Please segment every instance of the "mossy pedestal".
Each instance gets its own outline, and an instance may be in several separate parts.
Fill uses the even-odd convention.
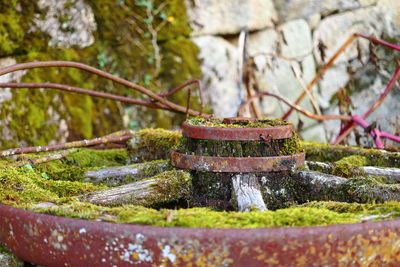
[[[244,174],[256,180],[255,186],[260,189],[262,197],[268,209],[283,207],[293,200],[286,196],[294,196],[285,192],[291,189],[291,169],[304,165],[304,156],[297,137],[294,133],[293,125],[281,120],[255,120],[248,118],[229,118],[227,119],[213,119],[209,120],[199,119],[189,120],[183,124],[183,141],[178,150],[172,153],[172,163],[175,167],[190,169],[192,173],[193,195],[193,206],[209,206],[225,210],[235,210],[237,205],[236,200],[233,196],[233,178],[240,179]]]

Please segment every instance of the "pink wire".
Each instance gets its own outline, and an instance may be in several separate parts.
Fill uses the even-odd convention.
[[[381,138],[385,138],[398,142],[400,142],[400,137],[386,132],[380,131],[379,129],[375,128],[374,129],[369,132],[371,133],[369,133],[374,140],[375,143],[377,148],[382,149],[380,148],[384,148],[384,146],[381,140]],[[369,124],[360,116],[353,116],[352,119],[352,121],[360,126],[365,129],[369,127]]]

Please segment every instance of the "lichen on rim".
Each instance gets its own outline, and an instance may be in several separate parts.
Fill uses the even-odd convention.
[[[288,122],[280,119],[267,119],[247,120],[249,121],[242,120],[238,121],[234,121],[230,123],[224,123],[224,118],[214,118],[208,119],[201,117],[194,117],[185,121],[188,125],[208,127],[232,128],[261,128],[281,126],[292,124]]]

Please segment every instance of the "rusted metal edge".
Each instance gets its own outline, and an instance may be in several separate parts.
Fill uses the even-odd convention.
[[[284,266],[370,266],[400,266],[400,219],[385,221],[325,226],[247,229],[217,229],[158,227],[128,224],[122,224],[74,219],[35,213],[31,211],[14,208],[0,204],[0,241],[21,259],[41,266],[68,267],[93,266],[106,267],[117,266],[121,267],[134,265],[143,266],[222,266],[267,266],[273,264]]]
[[[184,154],[176,151],[171,152],[171,163],[174,167],[191,170],[213,172],[235,172],[239,173],[252,172],[268,172],[289,170],[294,167],[299,167],[304,165],[305,155],[302,153],[286,156],[264,157],[217,157],[193,155]]]
[[[294,126],[291,124],[281,126],[262,128],[229,128],[196,126],[187,124],[185,121],[182,126],[182,132],[183,136],[196,139],[217,140],[260,140],[264,141],[267,140],[284,139],[292,137],[294,134]]]

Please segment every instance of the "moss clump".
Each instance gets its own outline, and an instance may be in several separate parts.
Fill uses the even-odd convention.
[[[45,13],[45,10],[40,10],[37,5],[37,1],[25,0],[9,0],[0,2],[0,58],[12,54],[20,54],[38,47],[46,47],[47,45],[48,36],[45,34],[37,31],[33,28],[35,16],[39,17]],[[41,42],[37,42],[39,38],[41,38]]]
[[[11,205],[24,205],[28,203],[36,203],[44,201],[59,201],[60,198],[73,196],[107,188],[104,186],[97,186],[87,183],[77,182],[83,179],[83,175],[86,170],[101,167],[122,165],[126,162],[127,156],[126,150],[121,149],[100,151],[87,149],[81,149],[80,151],[69,154],[66,158],[59,160],[33,166],[29,165],[20,167],[9,167],[10,161],[4,161],[4,164],[0,165],[0,202]],[[31,157],[38,157],[41,153],[28,155]]]
[[[146,177],[150,177],[155,175],[159,172],[160,168],[160,164],[161,165],[167,166],[165,170],[171,170],[172,168],[172,167],[169,160],[154,160],[156,161],[147,162],[143,165],[144,164],[137,164],[140,165],[140,172],[143,172],[143,178]]]
[[[372,203],[363,204],[357,203],[335,202],[333,201],[315,201],[299,205],[302,207],[319,208],[328,209],[328,210],[340,213],[350,213],[366,215],[385,215],[390,214],[392,218],[400,216],[400,202]]]
[[[368,164],[368,160],[365,156],[357,155],[352,155],[343,158],[335,162],[335,164],[342,164],[356,166],[358,167],[365,166]]]
[[[103,167],[109,167],[125,165],[127,161],[127,151],[123,149],[99,150],[85,149],[80,149],[79,151],[69,154],[65,158],[58,160],[35,165],[33,167],[37,172],[49,177],[54,180],[82,181],[85,173],[89,170],[97,169]],[[41,152],[40,154],[30,154],[29,157],[37,157],[41,156]]]
[[[165,91],[173,89],[188,80],[201,78],[200,62],[197,56],[199,52],[198,48],[189,38],[191,30],[188,23],[185,4],[183,0],[149,1],[123,0],[125,1],[104,0],[106,1],[86,1],[93,9],[98,29],[95,35],[97,41],[93,50],[96,56],[95,63],[99,62],[101,67],[106,70],[140,84],[154,91]],[[179,125],[185,118],[181,115],[169,114],[164,111],[145,108],[136,108],[132,118],[141,127],[161,127],[170,128],[174,125]],[[186,105],[186,91],[182,91],[170,99],[182,105]],[[165,6],[157,15],[150,19],[148,14],[158,9],[161,4]],[[138,94],[129,90],[123,90],[124,94],[137,98]],[[149,32],[149,27],[158,28],[157,34],[153,35]],[[157,56],[161,57],[161,66],[157,66]],[[156,55],[156,50],[160,51],[160,55]],[[108,88],[115,87],[109,83]]]
[[[344,196],[347,195],[347,199],[351,200],[348,202],[371,203],[383,203],[389,201],[395,200],[399,200],[400,188],[400,184],[390,184],[382,183],[382,179],[373,177],[358,177],[354,178],[350,178],[348,183],[343,184],[338,191],[341,191]]]
[[[133,206],[129,205],[122,207],[110,208],[100,207],[85,203],[78,202],[47,208],[39,208],[37,211],[49,214],[60,215],[68,217],[87,219],[93,219],[102,218],[107,221],[111,221],[119,223],[130,223],[169,227],[188,227],[211,228],[249,228],[272,227],[325,225],[331,224],[350,223],[358,222],[359,220],[357,215],[349,213],[339,213],[325,209],[309,208],[292,208],[273,211],[266,211],[262,212],[256,211],[240,213],[241,212],[219,212],[204,208],[197,208],[173,210],[163,209],[159,211],[138,206]]]
[[[287,125],[291,124],[289,122],[278,119],[259,119],[255,121],[235,121],[229,124],[223,123],[223,119],[221,118],[216,118],[208,119],[201,117],[196,117],[190,119],[186,121],[187,124],[197,126],[210,127],[233,128],[254,128],[273,127]]]
[[[41,174],[33,171],[29,168],[24,167],[0,167],[0,203],[16,206],[23,205],[47,201],[56,202],[62,197],[68,197],[105,188],[104,186],[95,186],[90,184],[66,181],[56,181],[43,178]]]
[[[166,204],[177,203],[181,200],[186,201],[186,206],[189,201],[191,197],[192,190],[191,189],[191,178],[189,173],[181,170],[170,170],[157,175],[149,179],[156,179],[159,181],[157,183],[152,185],[154,192],[153,196],[148,200],[152,203],[157,203],[156,206],[152,205],[150,206],[156,207],[160,206],[161,207]]]
[[[137,132],[134,136],[128,143],[129,162],[134,163],[154,160],[163,159],[169,159],[171,150],[178,146],[182,137],[180,133],[172,131],[161,129],[144,129]]]
[[[38,179],[43,179],[37,174],[26,169],[26,170],[22,168],[8,167],[1,168],[0,181],[0,202],[4,204],[13,205],[23,204],[30,203],[36,203],[42,201],[56,201],[59,197],[54,193],[44,189],[35,183]]]
[[[361,170],[356,167],[360,167],[365,166],[368,164],[368,159],[364,156],[356,155],[352,155],[350,156],[344,157],[341,159],[332,164],[332,174],[335,175],[347,178],[357,175],[362,175],[364,174]]]
[[[294,134],[294,136],[290,138],[284,139],[283,143],[284,142],[282,149],[281,149],[279,154],[280,156],[287,155],[291,155],[299,153],[304,152],[304,151],[301,144],[299,136],[296,134]]]
[[[124,149],[97,150],[88,149],[81,149],[80,151],[67,155],[63,162],[68,165],[71,165],[81,167],[102,167],[106,166],[109,167],[114,166],[125,165],[127,161],[127,151]]]
[[[306,154],[306,160],[320,161],[325,162],[335,162],[340,160],[345,157],[356,155],[366,159],[362,159],[362,164],[370,166],[391,167],[400,168],[400,152],[389,152],[384,150],[374,149],[367,149],[359,147],[344,146],[338,145],[320,144],[308,142],[302,142],[302,146],[304,147]]]

